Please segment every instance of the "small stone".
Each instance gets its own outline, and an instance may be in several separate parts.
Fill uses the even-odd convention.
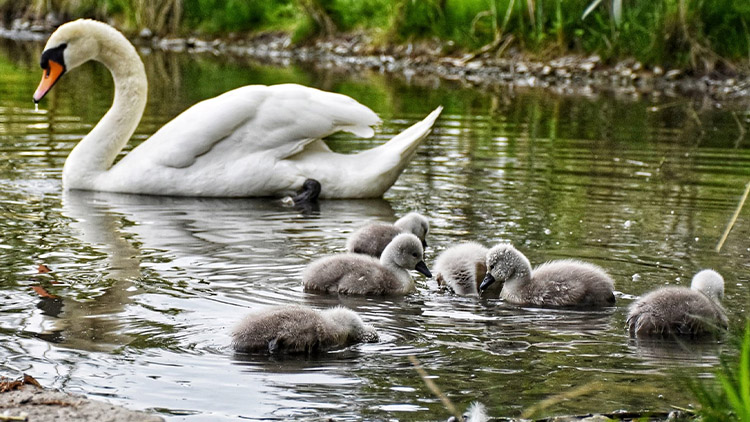
[[[148,28],[143,28],[139,33],[139,37],[145,39],[149,39],[153,37],[153,32]]]

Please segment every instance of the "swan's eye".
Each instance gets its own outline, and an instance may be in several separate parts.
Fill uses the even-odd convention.
[[[412,256],[416,258],[420,257],[419,256],[417,253],[413,253]]]

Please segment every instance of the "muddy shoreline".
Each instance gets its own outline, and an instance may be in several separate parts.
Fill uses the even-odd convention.
[[[411,83],[433,85],[444,81],[482,89],[505,88],[543,88],[562,95],[589,96],[606,93],[636,97],[698,97],[716,102],[750,103],[750,75],[736,71],[732,76],[717,74],[695,77],[679,69],[649,68],[634,60],[624,60],[615,64],[607,64],[597,56],[564,56],[545,61],[535,60],[509,48],[500,58],[494,50],[479,54],[446,54],[452,46],[442,43],[428,41],[403,45],[379,46],[366,34],[343,34],[334,38],[314,40],[303,44],[293,44],[289,35],[282,33],[268,33],[251,36],[232,36],[207,40],[198,38],[159,38],[145,30],[129,37],[140,49],[172,52],[248,58],[264,63],[282,66],[299,63],[309,67],[352,73],[371,71],[402,78]],[[44,42],[52,31],[52,27],[16,21],[9,27],[0,29],[0,37],[14,40]]]

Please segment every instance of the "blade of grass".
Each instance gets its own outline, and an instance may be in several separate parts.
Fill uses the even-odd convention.
[[[416,357],[409,354],[408,358],[426,385],[441,401],[447,410],[460,421],[464,419],[450,399],[446,396],[428,375],[426,371],[422,367],[420,363]]]
[[[600,4],[602,0],[594,0],[585,10],[581,18],[581,20],[583,20]]]
[[[741,354],[740,359],[739,378],[740,398],[742,402],[742,407],[741,420],[748,422],[750,419],[750,321],[746,325]]]
[[[746,188],[735,212],[729,222],[719,242],[716,247],[716,253],[720,252],[727,238],[729,233],[734,225],[742,209],[750,191],[750,182],[747,182]]]

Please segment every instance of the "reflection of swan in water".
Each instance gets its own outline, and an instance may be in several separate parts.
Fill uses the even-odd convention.
[[[125,332],[144,332],[144,327],[133,328],[129,320],[142,321],[141,307],[133,306],[135,296],[140,294],[137,281],[146,275],[149,281],[144,284],[160,289],[166,284],[167,293],[176,297],[170,306],[184,297],[202,293],[191,288],[197,285],[210,288],[212,293],[233,297],[231,301],[247,305],[246,294],[236,292],[254,283],[268,283],[256,289],[264,292],[249,300],[278,305],[299,289],[299,278],[278,276],[272,279],[267,274],[300,270],[318,250],[305,246],[325,237],[340,236],[342,246],[347,232],[355,229],[362,217],[384,219],[393,218],[393,211],[385,200],[321,201],[319,214],[308,216],[293,208],[286,208],[277,201],[250,199],[205,199],[157,197],[67,190],[63,195],[63,215],[71,219],[72,236],[81,241],[84,252],[75,252],[69,258],[74,265],[91,265],[85,272],[102,274],[98,279],[87,280],[84,287],[72,286],[70,292],[57,299],[43,298],[39,306],[46,317],[39,337],[74,348],[88,350],[107,350],[129,343],[134,339]],[[106,259],[91,259],[89,248],[106,254]],[[58,279],[65,280],[59,271],[55,271]],[[102,291],[99,295],[91,294],[92,290]],[[182,290],[186,280],[190,288]]]
[[[147,253],[154,250],[163,251],[173,260],[180,260],[179,264],[206,264],[220,263],[227,265],[246,263],[250,261],[268,259],[268,265],[274,265],[280,258],[308,253],[298,247],[297,241],[306,243],[317,237],[345,236],[345,232],[353,230],[362,218],[392,218],[393,212],[388,202],[381,199],[371,200],[340,200],[319,202],[320,212],[309,216],[297,209],[285,207],[278,201],[263,199],[241,198],[234,199],[165,197],[80,191],[68,191],[64,193],[66,203],[75,201],[84,207],[92,204],[105,205],[112,211],[122,215],[132,222],[127,228],[142,245],[141,249]],[[161,268],[160,263],[148,264]],[[169,262],[169,269],[175,262]]]
[[[130,342],[132,338],[121,331],[121,319],[113,316],[122,312],[132,302],[131,297],[139,292],[133,282],[141,277],[140,264],[140,253],[123,235],[121,217],[111,211],[105,206],[64,198],[63,203],[63,215],[72,219],[71,226],[85,245],[105,253],[107,257],[107,267],[96,280],[87,280],[87,285],[82,289],[95,286],[103,292],[92,300],[86,299],[87,291],[77,296],[72,289],[68,296],[59,298],[43,297],[38,306],[44,315],[54,317],[37,337],[73,348],[87,350],[108,350]],[[58,274],[61,279],[66,278]]]

